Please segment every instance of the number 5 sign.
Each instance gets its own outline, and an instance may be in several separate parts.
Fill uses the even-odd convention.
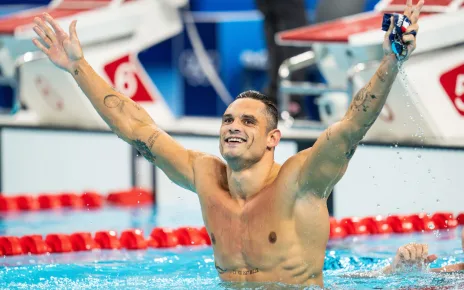
[[[129,56],[125,56],[104,66],[104,70],[109,78],[113,86],[120,92],[126,96],[137,102],[154,102],[153,98],[146,87],[142,81],[137,68],[136,64],[132,62]]]
[[[464,117],[464,64],[463,64],[443,74],[440,78],[440,82],[448,95],[459,114]]]

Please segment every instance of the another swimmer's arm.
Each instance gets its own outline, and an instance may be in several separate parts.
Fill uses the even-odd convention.
[[[391,264],[387,266],[380,270],[374,271],[349,273],[344,275],[345,277],[354,278],[374,278],[383,275],[388,275],[409,270],[424,270],[428,267],[426,266],[431,263],[437,259],[437,255],[429,255],[428,250],[428,244],[409,243],[409,244],[402,246],[398,249],[396,254]],[[445,267],[438,269],[430,269],[430,271],[435,272],[442,272]],[[454,270],[450,270],[450,266],[446,267],[449,272]],[[452,268],[456,271],[456,268]]]
[[[70,73],[102,118],[119,137],[137,148],[146,159],[156,164],[174,183],[195,192],[193,163],[195,158],[201,154],[186,149],[158,127],[146,111],[140,106],[129,98],[119,93],[94,71],[85,59],[76,31],[76,21],[71,22],[68,35],[49,14],[44,13],[41,17],[37,17],[33,20],[36,25],[34,29],[40,39],[33,39],[33,43],[58,67]]]
[[[451,272],[464,271],[464,263],[460,263],[458,264],[450,265],[439,268],[430,269],[430,271],[434,272],[443,273]]]

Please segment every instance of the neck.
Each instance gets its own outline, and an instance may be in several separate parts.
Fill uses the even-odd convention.
[[[244,201],[249,199],[271,183],[274,179],[279,165],[274,162],[273,155],[269,154],[271,156],[265,156],[259,161],[251,165],[240,168],[228,166],[227,171],[227,176],[230,194],[234,199]]]

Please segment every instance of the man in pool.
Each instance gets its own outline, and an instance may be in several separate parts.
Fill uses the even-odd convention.
[[[198,194],[206,227],[212,241],[217,270],[221,279],[231,281],[278,282],[290,284],[315,285],[323,286],[323,268],[325,251],[329,236],[329,218],[326,201],[335,184],[342,178],[358,144],[379,115],[398,72],[398,61],[393,53],[387,35],[383,47],[385,55],[378,69],[368,84],[358,92],[344,118],[331,126],[318,138],[313,147],[302,151],[290,158],[281,166],[274,161],[274,151],[281,137],[281,132],[277,129],[278,115],[276,107],[266,96],[254,91],[244,92],[228,107],[223,115],[219,141],[220,151],[226,163],[217,157],[185,149],[158,126],[141,106],[115,90],[100,77],[85,60],[76,32],[76,20],[71,23],[68,34],[47,14],[36,18],[34,30],[40,38],[32,41],[58,67],[70,73],[98,112],[110,127],[121,139],[134,146],[150,161],[160,168],[175,183]],[[407,7],[404,13],[412,22],[403,38],[408,47],[407,59],[415,48],[416,42],[412,31],[418,31],[418,20],[423,0],[413,7],[412,0],[407,0]]]

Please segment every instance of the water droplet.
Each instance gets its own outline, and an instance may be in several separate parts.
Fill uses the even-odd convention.
[[[432,177],[432,181],[435,181],[435,177]]]
[[[398,144],[395,144],[395,148],[398,147]]]
[[[380,204],[377,204],[377,207],[380,207]]]
[[[438,203],[441,201],[438,199],[435,201]]]
[[[421,155],[420,154],[417,156],[419,160],[420,158],[421,160]]]

